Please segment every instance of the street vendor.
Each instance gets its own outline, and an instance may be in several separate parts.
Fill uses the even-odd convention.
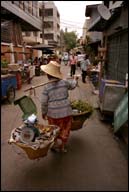
[[[43,89],[41,101],[41,110],[43,119],[47,119],[49,124],[52,125],[56,125],[60,127],[60,132],[58,137],[55,142],[55,143],[52,148],[52,150],[59,152],[66,152],[66,145],[69,137],[70,131],[72,124],[72,110],[70,102],[68,98],[69,97],[68,90],[70,90],[74,89],[77,85],[77,77],[74,77],[71,81],[67,80],[63,80],[62,74],[60,71],[60,64],[55,61],[51,61],[46,65],[42,65],[41,68],[46,74],[48,78],[49,81],[54,81],[45,85]]]

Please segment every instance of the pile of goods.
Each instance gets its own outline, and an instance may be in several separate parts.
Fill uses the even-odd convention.
[[[82,128],[83,124],[86,119],[90,117],[93,111],[93,107],[88,103],[84,101],[80,100],[73,100],[75,101],[71,101],[71,105],[73,114],[72,117],[73,117],[73,121],[71,130],[76,130]]]
[[[51,145],[55,144],[54,143],[55,138],[58,136],[59,132],[59,127],[55,125],[42,125],[37,123],[37,120],[35,115],[33,113],[24,123],[23,125],[17,128],[13,129],[12,134],[11,132],[11,137],[9,141],[10,144],[13,143],[17,145],[23,149],[27,154],[30,159],[35,159],[47,155],[47,152]]]
[[[42,148],[46,146],[48,144],[54,141],[55,138],[59,131],[59,128],[53,125],[42,126],[45,127],[41,130],[35,127],[28,127],[23,125],[19,127],[14,129],[11,134],[11,137],[10,142],[14,142],[22,144],[30,147],[34,149]]]

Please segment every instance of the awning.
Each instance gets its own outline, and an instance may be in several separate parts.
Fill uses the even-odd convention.
[[[93,45],[94,47],[97,43],[97,45],[101,44],[101,40],[97,40],[95,41],[89,42],[88,45],[92,45],[91,46]]]
[[[117,8],[116,8],[112,14],[109,20],[106,20],[100,16],[98,17],[97,18],[91,25],[88,29],[88,31],[96,31],[100,32],[104,31],[107,27],[109,27],[110,24],[119,16],[121,12],[120,13],[121,7]]]
[[[108,21],[104,19],[100,16],[92,23],[93,24],[89,27],[88,31],[95,31],[102,32],[105,28],[107,24]]]
[[[39,44],[31,47],[32,49],[43,50],[41,51],[46,50],[54,49],[54,46],[50,45],[43,44]]]

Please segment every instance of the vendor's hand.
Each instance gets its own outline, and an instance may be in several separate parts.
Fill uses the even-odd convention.
[[[42,118],[45,120],[47,120],[47,116],[42,114]]]

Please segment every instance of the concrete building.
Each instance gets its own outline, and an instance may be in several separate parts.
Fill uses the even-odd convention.
[[[48,41],[48,45],[54,45],[55,47],[60,46],[60,15],[57,8],[54,3],[53,1],[47,1],[49,2],[44,2],[44,19],[43,23],[44,29],[44,40],[47,40]],[[39,2],[39,10],[40,8],[39,15],[42,20],[42,16],[41,12],[42,8],[42,4],[43,3]],[[41,36],[42,38],[42,35]]]
[[[14,63],[18,61],[19,60],[23,60],[29,58],[32,54],[31,50],[24,41],[23,37],[22,36],[22,32],[35,31],[41,31],[42,29],[42,23],[40,17],[39,19],[38,10],[38,3],[35,1],[1,1],[1,44],[2,56],[8,58],[8,62],[10,63]]]
[[[23,35],[24,40],[31,45],[33,45],[39,43],[43,43],[45,44],[59,46],[60,44],[60,16],[58,10],[53,1],[50,1],[46,2],[38,2],[37,5],[37,14],[42,23],[42,27],[40,31],[39,32],[31,31],[24,32]]]
[[[49,1],[47,2],[38,2],[37,7],[37,14],[40,19],[42,23],[42,28],[41,30],[37,32],[35,31],[31,31],[23,32],[23,38],[26,43],[30,45],[34,45],[40,43],[38,44],[42,43],[47,45],[51,45],[54,46],[57,51],[60,46],[60,16],[58,10],[53,1]],[[38,52],[38,56],[39,58],[42,54],[42,51],[39,50]]]
[[[129,4],[124,1],[114,1],[116,2],[111,1],[109,2],[103,1],[103,3],[107,8],[107,9],[110,13],[110,18],[106,21],[102,16],[102,15],[97,18],[96,19],[89,28],[89,32],[101,32],[103,33],[102,46],[106,48],[106,60],[109,62],[105,65],[106,67],[106,74],[107,78],[114,79],[119,81],[123,83],[125,82],[125,77],[128,72],[128,5]]]
[[[25,52],[26,47],[30,47],[36,44],[44,43],[45,44],[52,45],[56,48],[60,47],[60,16],[56,6],[55,5],[53,1],[48,2],[28,1],[2,1],[1,4],[1,11],[2,15],[1,19],[2,23],[2,49],[4,49],[3,55],[6,51],[6,57],[7,56],[11,63],[17,62],[17,60],[25,60],[27,57],[27,54]],[[40,57],[43,53],[41,51],[33,50],[33,52],[37,52],[36,56]],[[17,49],[14,54],[14,46],[18,46],[18,50],[20,46],[20,56]],[[28,57],[30,57],[29,53]],[[9,44],[12,43],[11,45]],[[9,52],[8,50],[9,47]],[[21,55],[22,52],[22,57]]]
[[[27,35],[28,37],[32,38],[34,37],[37,41],[39,43],[43,42],[45,44],[52,45],[56,46],[54,47],[60,46],[60,15],[57,8],[52,0],[47,2],[38,2],[38,13],[40,20],[41,18],[42,24],[42,30],[39,32],[38,33],[32,32]]]
[[[99,4],[94,4],[96,5],[87,5],[86,7],[85,14],[86,18],[83,28],[84,28],[83,31],[83,39],[87,38],[86,37],[86,36],[90,36],[88,37],[92,40],[90,41],[93,42],[100,41],[102,38],[102,34],[101,32],[91,31],[89,32],[88,30],[90,26],[95,20],[99,15],[98,10],[97,12],[97,8]]]
[[[84,47],[86,53],[90,55],[90,59],[92,63],[95,63],[95,58],[98,54],[98,48],[101,44],[102,38],[102,32],[94,31],[89,31],[89,28],[99,15],[98,10],[98,5],[101,5],[99,4],[96,4],[92,5],[87,5],[85,11],[85,17],[86,17],[83,27],[83,32],[82,39]]]
[[[129,97],[128,96],[128,2],[124,1],[103,1],[103,3],[102,10],[106,10],[101,12],[99,16],[92,24],[89,28],[89,32],[91,31],[102,32],[103,34],[103,38],[101,43],[102,47],[100,49],[100,53],[103,52],[103,61],[101,61],[101,65],[104,70],[105,74],[103,75],[102,73],[101,77],[105,79],[109,79],[118,81],[127,87],[124,95],[119,102],[114,112],[114,121],[115,133],[123,136],[127,144],[128,144],[128,117],[126,119],[126,115],[128,116],[128,110],[125,98]],[[100,102],[100,109],[102,110],[101,106],[102,106]],[[105,18],[105,12],[107,13]],[[112,100],[113,100],[112,94],[111,96]],[[119,95],[117,92],[117,96]],[[128,104],[128,100],[127,98],[127,102]],[[109,15],[109,17],[106,16]],[[119,92],[120,94],[120,89]]]

